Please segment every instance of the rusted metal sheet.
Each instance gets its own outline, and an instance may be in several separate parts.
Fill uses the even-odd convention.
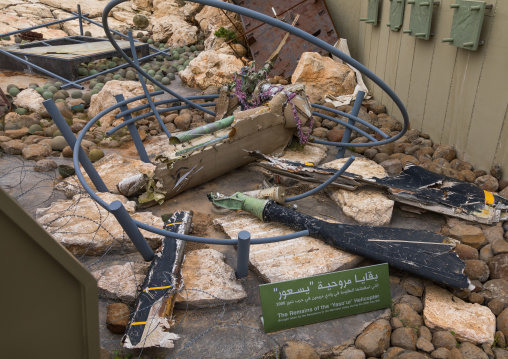
[[[274,9],[278,19],[291,24],[298,14],[301,15],[295,26],[332,45],[338,41],[338,35],[325,4],[323,0],[289,0],[276,2],[267,0],[234,0],[237,5],[274,17]],[[264,63],[269,57],[286,33],[282,30],[245,16],[241,16],[248,43],[254,60],[259,64]],[[287,42],[281,51],[269,76],[280,76],[284,78],[289,77],[296,67],[300,56],[304,52],[317,52],[323,55],[326,53],[321,49],[295,36],[290,36]]]

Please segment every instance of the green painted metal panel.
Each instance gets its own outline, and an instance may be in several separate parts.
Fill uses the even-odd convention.
[[[98,294],[96,279],[59,243],[54,240],[40,225],[0,188],[0,226],[2,230],[2,237],[0,241],[0,270],[2,274],[2,284],[5,289],[0,299],[3,324],[1,358],[62,358],[95,359],[100,357]]]
[[[399,31],[402,27],[404,16],[405,4],[406,0],[389,0],[391,1],[390,8],[390,14],[389,23],[386,25],[389,26],[392,31]]]
[[[361,18],[360,21],[364,21],[368,24],[375,26],[378,24],[379,4],[380,0],[368,0],[368,17],[366,18]]]
[[[443,42],[447,42],[454,46],[465,49],[476,51],[480,43],[480,36],[485,14],[486,5],[486,1],[461,0],[457,0],[457,3],[450,5],[455,10],[450,37],[442,39]]]
[[[404,30],[403,32],[408,34],[419,39],[429,40],[431,35],[431,28],[433,11],[435,2],[437,4],[439,3],[432,0],[408,0],[407,4],[412,4],[410,21],[409,30]]]

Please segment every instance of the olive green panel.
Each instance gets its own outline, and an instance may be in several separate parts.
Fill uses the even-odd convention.
[[[2,345],[1,352],[3,357],[12,359],[37,358],[99,358],[98,291],[95,279],[67,250],[58,243],[28,214],[0,188],[0,226],[2,230],[2,238],[0,242],[0,272],[2,276],[2,285],[4,289],[0,300],[2,311],[3,328],[1,338]]]
[[[489,173],[491,162],[484,163],[485,159],[495,158],[494,162],[502,165],[505,175],[508,171],[508,153],[507,149],[508,141],[508,136],[503,135],[503,122],[505,123],[504,127],[508,128],[505,117],[508,106],[508,88],[506,81],[508,74],[507,58],[508,54],[508,46],[498,46],[498,44],[506,43],[506,20],[492,23],[489,41],[476,53],[470,53],[478,56],[481,52],[485,53],[481,76],[477,86],[477,92],[473,109],[467,142],[465,148],[465,159],[478,164],[476,168],[488,171]],[[502,0],[496,8],[496,19],[508,19],[508,2]],[[499,156],[504,151],[504,158],[495,156],[497,151]]]
[[[456,47],[448,46],[438,41],[432,41],[435,45],[432,56],[432,63],[428,83],[428,87],[423,119],[422,131],[430,135],[434,142],[440,143],[443,128],[447,111],[448,100],[450,96],[451,84],[458,50]],[[434,28],[437,38],[448,36],[449,28],[453,18],[453,13],[450,11],[441,11],[434,17]],[[445,9],[456,0],[442,0],[442,6]]]
[[[404,33],[407,33],[416,38],[425,40],[429,40],[431,35],[432,16],[433,14],[434,0],[408,0],[408,4],[411,4],[411,14],[410,21],[409,30],[403,30]]]
[[[390,0],[390,14],[389,23],[386,25],[389,26],[392,31],[399,31],[402,27],[404,18],[405,2],[407,0]]]
[[[367,18],[361,18],[360,21],[364,21],[368,24],[375,26],[378,24],[379,3],[379,1],[381,0],[368,0],[368,13]]]
[[[450,5],[454,10],[454,14],[450,37],[441,39],[443,42],[447,42],[454,46],[470,50],[477,51],[479,44],[481,31],[485,15],[486,1],[457,0],[457,3]]]
[[[358,26],[358,19],[361,15],[360,9],[362,1],[340,0],[326,0],[325,2],[340,39],[347,39],[349,50],[353,58],[359,59],[358,49],[360,49],[363,41],[363,32],[361,35]]]

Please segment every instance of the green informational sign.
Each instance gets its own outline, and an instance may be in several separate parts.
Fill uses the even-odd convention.
[[[300,279],[261,285],[260,292],[265,332],[267,333],[337,318],[389,307],[391,306],[391,297],[388,264],[382,264],[337,272]]]

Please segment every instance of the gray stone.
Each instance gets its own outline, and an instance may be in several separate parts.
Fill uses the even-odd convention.
[[[373,161],[379,164],[388,160],[389,160],[389,155],[385,153],[379,153],[374,156]]]
[[[442,158],[450,162],[454,159],[456,155],[456,151],[455,150],[452,146],[446,145],[440,145],[442,146],[438,146],[434,153],[433,157],[434,159],[441,158]]]
[[[407,304],[401,303],[403,304],[396,304],[394,307],[394,311],[393,315],[399,318],[401,322],[402,322],[404,326],[414,327],[418,327],[422,325],[423,321],[420,315],[415,311]]]
[[[479,256],[480,259],[488,263],[488,262],[494,255],[492,249],[492,245],[490,244],[487,245],[481,248]]]
[[[400,302],[400,303],[404,303],[409,305],[416,313],[421,314],[423,310],[423,304],[421,300],[419,298],[412,295],[405,295],[401,297]]]
[[[504,349],[500,348],[493,348],[494,356],[495,354],[495,359],[508,359],[508,351]]]
[[[427,359],[430,357],[424,353],[412,351],[406,350],[398,355],[396,358],[401,359]]]
[[[356,339],[355,344],[356,347],[364,352],[366,356],[370,356],[379,357],[383,352],[389,348],[390,344],[390,338],[391,328],[389,322],[383,319],[380,319],[367,327],[360,336]]]
[[[464,273],[471,279],[476,279],[481,282],[485,282],[489,277],[490,273],[488,265],[484,261],[480,260],[470,259],[472,260],[465,260],[465,266]]]
[[[282,352],[281,359],[319,359],[320,357],[314,349],[309,344],[301,342],[290,341],[285,344],[282,348]]]
[[[420,326],[418,329],[418,336],[419,338],[423,338],[431,342],[432,340],[432,334],[428,328],[424,326]]]
[[[492,250],[494,255],[500,254],[503,253],[508,253],[508,242],[503,239],[499,239],[492,243]]]
[[[402,170],[402,163],[397,159],[389,159],[380,163],[380,164],[390,176],[399,175]]]
[[[123,334],[127,328],[130,318],[130,309],[126,304],[122,303],[114,303],[107,306],[107,313],[106,326],[112,333],[117,334]]]
[[[183,282],[185,286],[182,292],[177,295],[176,300],[180,307],[186,308],[188,305],[192,307],[207,305],[206,306],[222,305],[225,303],[235,303],[244,300],[247,295],[240,282],[236,279],[234,271],[230,266],[225,263],[225,255],[213,249],[198,249],[190,252],[186,254],[181,270]]]
[[[414,296],[419,297],[423,295],[424,286],[423,285],[423,281],[419,278],[408,276],[410,277],[406,277],[402,280],[402,284],[407,293]]]
[[[137,14],[133,16],[132,21],[136,28],[140,29],[144,29],[148,27],[149,25],[149,21],[147,17],[145,15],[141,14]]]
[[[51,149],[48,147],[43,145],[37,144],[33,144],[25,147],[22,151],[23,157],[27,160],[31,160],[38,161],[43,159],[51,154]]]
[[[454,335],[449,331],[443,331],[439,330],[439,331],[434,332],[432,341],[433,345],[437,348],[445,348],[449,350],[450,350],[456,347],[456,339]]]
[[[479,344],[486,343],[492,343],[495,331],[495,317],[489,309],[480,305],[467,303],[455,297],[449,292],[439,287],[432,285],[426,286],[425,305],[423,314],[425,325],[431,329],[454,331],[456,336],[459,340],[468,341]]]
[[[463,359],[489,359],[487,355],[484,351],[477,347],[473,344],[468,342],[464,342],[459,345],[459,350],[462,355]]]
[[[20,140],[9,140],[11,141],[1,142],[0,146],[5,153],[12,155],[20,155],[22,154],[22,150],[24,149],[26,145]]]
[[[62,136],[55,136],[51,141],[51,149],[55,151],[62,151],[65,147],[69,146],[68,145],[64,137]]]
[[[502,169],[500,164],[495,164],[491,167],[490,174],[491,176],[498,180],[501,180],[503,176]]]
[[[490,308],[493,313],[493,314],[497,316],[504,310],[505,306],[501,300],[497,299],[492,299],[488,304],[489,310]]]
[[[425,352],[430,353],[435,349],[433,344],[428,340],[422,337],[421,337],[417,339],[416,345],[417,349],[421,350]]]
[[[334,357],[334,359],[365,359],[366,357],[365,353],[361,350],[357,349],[353,347],[349,347],[351,348],[347,348],[343,351],[337,356]]]
[[[490,175],[485,175],[477,178],[476,179],[474,183],[481,188],[487,191],[491,192],[495,192],[499,189],[499,184],[497,179]]]
[[[37,172],[47,172],[56,170],[58,166],[56,162],[52,160],[47,159],[44,159],[37,161],[33,169]]]
[[[431,358],[436,359],[449,359],[450,352],[448,349],[444,348],[438,348],[431,353]]]
[[[463,260],[472,259],[478,259],[479,257],[479,252],[477,249],[467,245],[460,243],[456,245],[455,251],[459,257],[459,258]]]
[[[508,253],[503,253],[492,257],[488,263],[491,275],[490,276],[491,279],[503,279],[508,278]]]
[[[482,232],[486,238],[489,243],[491,244],[500,239],[503,239],[504,231],[502,227],[500,226],[494,226],[482,225]]]
[[[450,350],[450,355],[449,359],[463,359],[462,355],[458,348],[454,348]]]
[[[503,333],[504,332],[498,331],[497,331],[495,335],[495,346],[501,347],[502,348],[506,348],[507,345],[506,338]]]
[[[97,280],[97,284],[99,289],[99,294],[103,297],[114,300],[119,300],[126,304],[133,305],[136,297],[138,285],[139,285],[143,282],[148,271],[149,263],[130,262],[123,265],[113,265],[101,270],[94,271],[92,274]]]
[[[508,307],[506,310],[505,308],[497,318],[497,330],[502,332],[506,339],[507,337],[508,339]]]
[[[488,243],[480,228],[474,226],[468,225],[464,225],[460,224],[451,228],[449,232],[449,236],[456,239],[465,244],[477,249]]]
[[[395,358],[400,354],[405,351],[403,348],[395,347],[390,347],[382,356],[381,358],[384,359],[390,359]],[[372,358],[367,358],[370,359]]]
[[[399,347],[410,350],[416,350],[417,334],[413,328],[403,327],[405,328],[399,328],[394,330],[391,336],[391,344],[394,346]]]

